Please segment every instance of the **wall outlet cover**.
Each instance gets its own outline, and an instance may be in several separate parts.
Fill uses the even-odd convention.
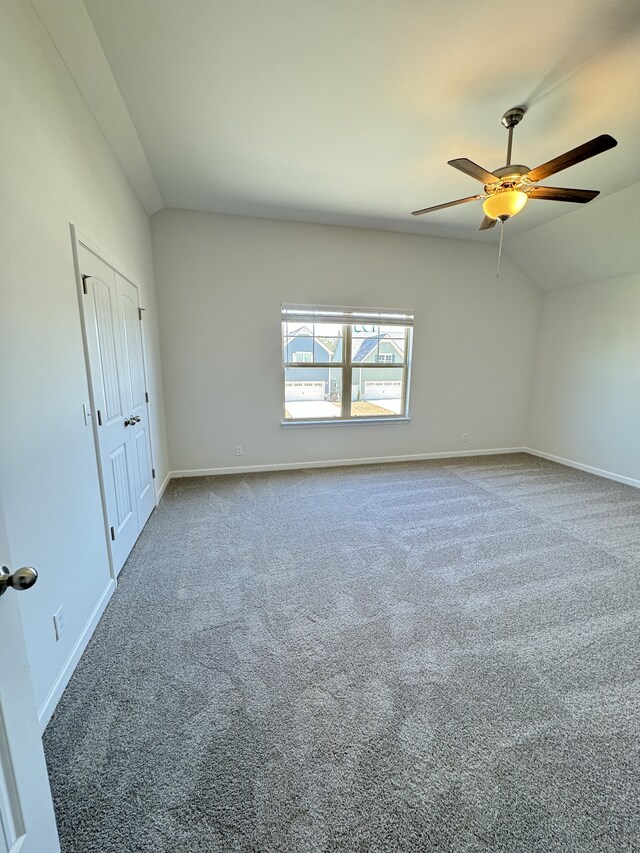
[[[53,619],[55,632],[56,636],[56,640],[59,641],[64,633],[65,629],[64,612],[61,605],[54,615]]]

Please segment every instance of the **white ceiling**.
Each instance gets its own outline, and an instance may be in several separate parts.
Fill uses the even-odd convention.
[[[595,188],[605,196],[640,181],[640,3],[636,0],[508,0],[206,0],[84,0],[165,204],[170,207],[389,229],[469,239],[495,240],[497,233],[476,231],[482,217],[480,201],[414,219],[410,210],[482,192],[482,185],[447,165],[449,159],[466,156],[490,170],[504,164],[507,135],[499,120],[507,108],[524,103],[529,109],[514,138],[514,161],[533,167],[600,134],[611,133],[620,146],[545,181],[548,185]],[[579,209],[579,205],[533,200],[508,226],[514,235]]]

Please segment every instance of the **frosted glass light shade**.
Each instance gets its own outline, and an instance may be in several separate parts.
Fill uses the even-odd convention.
[[[507,218],[519,212],[527,202],[528,196],[523,191],[509,190],[496,193],[488,197],[483,204],[483,209],[486,215],[493,219],[497,219],[503,216]]]

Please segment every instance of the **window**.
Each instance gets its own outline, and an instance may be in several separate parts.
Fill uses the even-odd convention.
[[[408,418],[408,394],[413,324],[412,312],[366,309],[329,308],[302,306],[282,306],[282,338],[284,377],[284,423],[329,421],[386,421]]]

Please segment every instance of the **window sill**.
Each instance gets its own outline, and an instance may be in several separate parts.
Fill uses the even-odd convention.
[[[369,418],[363,417],[359,418],[343,419],[336,418],[332,419],[314,420],[288,420],[280,422],[283,428],[347,426],[361,425],[402,424],[410,422],[410,417],[399,416],[392,418]]]

